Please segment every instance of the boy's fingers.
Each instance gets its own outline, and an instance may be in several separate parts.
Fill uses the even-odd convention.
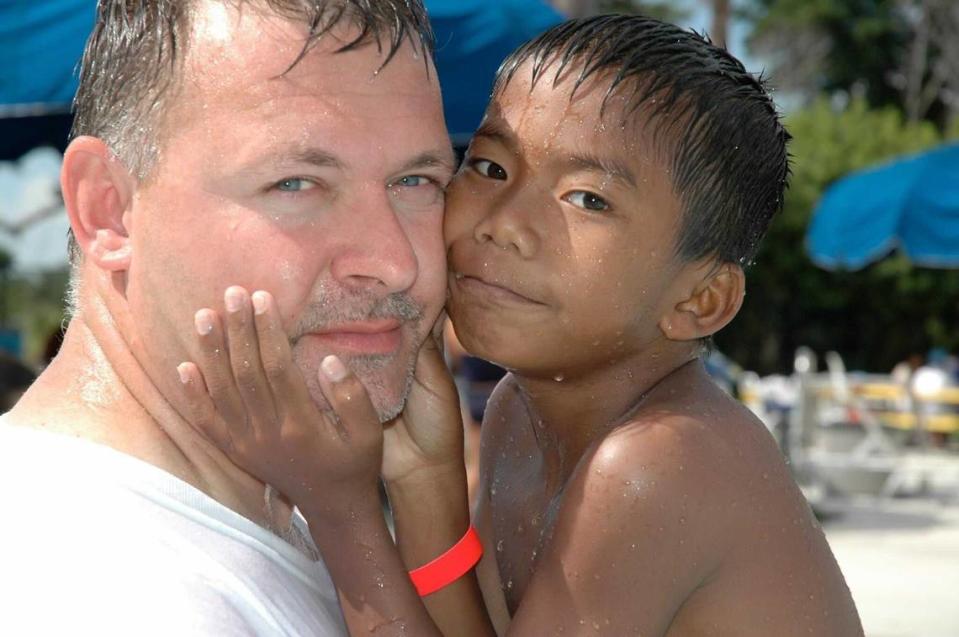
[[[255,329],[250,297],[244,287],[232,286],[226,290],[224,297],[226,312],[227,336],[231,365],[237,389],[254,424],[267,425],[275,423],[276,415],[270,389],[261,364],[258,338]]]
[[[238,434],[246,434],[249,426],[244,404],[235,385],[233,371],[230,365],[230,358],[219,317],[212,309],[202,309],[195,314],[195,324],[199,349],[199,368],[212,401],[221,418]]]
[[[363,384],[336,356],[331,355],[323,358],[318,375],[323,392],[335,413],[346,436],[355,444],[364,445],[375,441],[382,436],[383,429],[377,413]]]
[[[435,394],[448,384],[453,383],[451,373],[445,359],[441,340],[436,340],[431,336],[426,339],[418,352],[414,370],[414,377],[415,381]]]
[[[190,424],[222,450],[228,452],[232,449],[232,441],[229,430],[225,422],[217,416],[216,409],[209,394],[201,372],[193,362],[183,362],[176,368],[184,390],[187,414]]]
[[[288,337],[283,330],[279,313],[272,295],[264,291],[257,291],[252,294],[254,320],[259,348],[260,360],[266,380],[272,391],[274,397],[278,397],[282,404],[275,404],[278,411],[290,405],[313,404],[301,372],[294,362]]]

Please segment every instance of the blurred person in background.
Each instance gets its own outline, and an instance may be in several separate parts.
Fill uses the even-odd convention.
[[[12,408],[35,379],[36,375],[32,370],[19,360],[0,352],[0,414],[7,412]]]

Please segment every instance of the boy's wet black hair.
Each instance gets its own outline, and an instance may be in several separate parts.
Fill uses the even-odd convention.
[[[786,143],[790,140],[762,78],[746,72],[741,62],[703,36],[651,18],[634,15],[605,15],[561,23],[518,49],[504,61],[497,73],[494,94],[504,89],[524,63],[531,62],[533,87],[550,70],[554,86],[561,81],[575,81],[576,90],[592,77],[611,76],[602,110],[612,95],[626,90],[628,118],[642,108],[642,115],[653,127],[653,137],[663,142],[675,191],[682,202],[683,216],[676,247],[678,257],[691,261],[714,256],[720,262],[747,265],[754,257],[773,215],[781,210],[789,171]]]

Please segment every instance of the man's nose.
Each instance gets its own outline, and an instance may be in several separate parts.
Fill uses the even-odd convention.
[[[356,199],[354,208],[344,215],[344,222],[349,229],[344,229],[344,239],[332,260],[331,267],[333,277],[346,287],[361,288],[376,293],[387,294],[405,291],[412,287],[418,277],[418,258],[407,227],[391,206],[386,190],[381,193],[367,193]]]

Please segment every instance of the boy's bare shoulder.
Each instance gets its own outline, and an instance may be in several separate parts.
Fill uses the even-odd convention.
[[[710,488],[721,488],[731,483],[741,490],[742,480],[762,476],[778,469],[785,469],[782,456],[774,440],[762,423],[747,409],[717,387],[698,382],[678,388],[666,388],[639,406],[627,422],[611,430],[598,444],[594,453],[594,462],[608,464],[608,468],[644,475],[660,475],[682,483],[692,480],[697,483],[708,472]]]
[[[583,459],[578,473],[591,498],[628,509],[634,524],[641,525],[653,514],[664,528],[672,526],[674,535],[700,547],[702,560],[718,563],[751,537],[759,535],[770,520],[809,510],[771,434],[746,408],[706,380],[695,379],[651,396],[626,423],[610,431]]]
[[[718,389],[701,387],[691,392],[679,388],[652,398],[626,423],[612,430],[585,455],[567,487],[562,519],[557,530],[560,545],[569,548],[562,562],[576,564],[581,555],[602,557],[579,565],[583,573],[589,566],[618,565],[605,595],[613,595],[618,585],[631,592],[631,603],[641,596],[646,603],[637,617],[647,617],[646,633],[667,634],[769,634],[769,625],[780,625],[784,634],[861,635],[851,598],[822,533],[770,434],[745,408]],[[763,617],[743,618],[742,608],[765,608]],[[820,591],[813,595],[797,591]]]

